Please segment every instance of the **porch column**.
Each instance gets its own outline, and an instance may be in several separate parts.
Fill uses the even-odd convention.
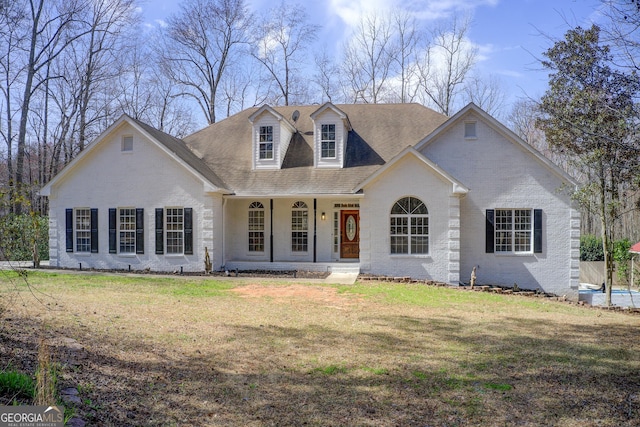
[[[313,262],[316,263],[317,261],[317,252],[316,248],[317,240],[317,199],[314,198],[314,202],[313,223],[314,230],[313,239]]]
[[[273,203],[273,199],[270,199],[270,261],[272,264],[274,260],[273,253],[274,242],[273,239],[273,212],[274,208]]]

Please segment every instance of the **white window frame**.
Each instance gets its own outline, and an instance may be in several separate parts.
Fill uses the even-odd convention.
[[[336,124],[321,124],[320,129],[321,129],[320,136],[320,159],[336,159],[337,155]],[[328,154],[332,152],[332,156]],[[331,139],[331,133],[333,137]],[[327,155],[324,155],[326,151]],[[330,147],[332,144],[332,148]]]
[[[390,213],[390,244],[389,249],[391,255],[418,255],[422,256],[429,255],[429,217],[428,210],[425,203],[417,197],[407,196],[397,200],[392,207]],[[401,203],[407,199],[408,205]]]
[[[264,253],[265,243],[264,233],[265,231],[265,212],[264,205],[260,202],[253,202],[249,205],[248,214],[248,250],[252,253]]]
[[[496,208],[494,211],[494,252],[497,254],[532,254],[534,251],[534,214],[533,209],[527,208]]]
[[[258,131],[258,157],[260,161],[269,160],[274,160],[274,140],[273,142],[274,129],[272,125],[265,125],[263,126],[259,126]]]
[[[74,208],[74,240],[75,248],[77,253],[91,253],[91,208]]]
[[[165,214],[164,224],[165,234],[165,253],[168,255],[180,255],[184,254],[184,245],[185,241],[184,230],[184,207],[165,207]]]
[[[294,253],[308,253],[308,207],[306,203],[302,201],[297,201],[293,203],[291,213],[291,251]]]
[[[136,207],[123,207],[118,209],[118,254],[129,255],[136,254]]]

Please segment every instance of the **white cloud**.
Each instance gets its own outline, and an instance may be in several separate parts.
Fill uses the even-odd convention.
[[[432,20],[445,18],[451,16],[453,13],[463,11],[472,11],[476,8],[482,6],[497,6],[500,0],[329,0],[329,10],[332,11],[341,18],[343,22],[349,26],[356,26],[360,20],[361,16],[374,11],[382,11],[392,9],[401,9],[414,14],[417,19],[424,20]]]

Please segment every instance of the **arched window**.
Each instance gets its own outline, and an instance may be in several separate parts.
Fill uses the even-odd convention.
[[[292,205],[291,224],[292,235],[291,246],[293,252],[307,252],[308,248],[308,208],[305,202],[297,201]]]
[[[404,197],[396,202],[391,210],[390,223],[390,250],[391,254],[427,254],[429,251],[429,220],[427,207],[420,199],[413,197]]]
[[[253,202],[249,205],[248,216],[248,243],[250,252],[264,252],[264,207],[262,203],[258,202]]]

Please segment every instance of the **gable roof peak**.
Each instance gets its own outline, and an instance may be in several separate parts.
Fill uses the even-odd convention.
[[[268,113],[274,116],[277,120],[285,125],[291,132],[295,132],[295,127],[281,114],[272,107],[267,104],[265,104],[248,117],[248,120],[253,124],[258,117],[264,113]]]
[[[315,121],[316,117],[317,117],[322,113],[328,109],[330,109],[336,113],[343,121],[345,125],[348,130],[352,130],[352,128],[348,115],[331,102],[326,102],[310,115],[311,119]]]

